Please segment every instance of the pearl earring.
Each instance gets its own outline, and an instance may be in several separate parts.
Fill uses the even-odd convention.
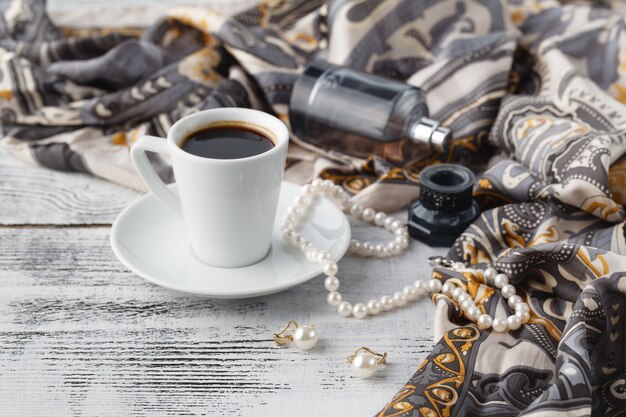
[[[310,350],[318,343],[318,335],[314,325],[299,326],[295,320],[291,320],[287,325],[282,328],[282,330],[274,335],[274,340],[277,346],[281,346],[288,343],[292,343],[297,348],[304,351]]]
[[[387,353],[379,354],[366,347],[360,347],[356,349],[355,353],[347,358],[352,367],[354,375],[361,378],[368,378],[373,375],[380,364],[386,364]]]

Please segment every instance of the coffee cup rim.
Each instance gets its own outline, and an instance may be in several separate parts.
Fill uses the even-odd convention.
[[[289,133],[285,123],[276,117],[268,113],[253,109],[233,107],[218,108],[203,110],[186,116],[174,123],[170,128],[167,135],[167,140],[174,150],[191,159],[213,163],[228,164],[270,157],[288,145],[289,139]],[[270,139],[274,145],[271,149],[258,154],[241,158],[222,159],[198,156],[185,151],[181,147],[182,140],[190,134],[214,123],[229,121],[259,126],[262,130],[267,130],[272,133]]]

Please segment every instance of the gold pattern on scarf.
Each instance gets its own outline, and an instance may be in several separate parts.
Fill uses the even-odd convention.
[[[479,151],[479,144],[484,137],[485,140],[488,136],[487,132],[482,132],[476,136],[472,135],[465,137],[459,138],[455,138],[450,144],[449,152],[447,154],[446,162],[451,164],[454,160],[454,156],[457,148],[466,149],[472,153],[475,153]]]
[[[204,48],[183,59],[179,64],[178,68],[180,73],[195,82],[209,86],[216,86],[222,77],[214,68],[218,66],[222,58],[213,45]]]
[[[506,233],[504,238],[507,243],[508,247],[526,247],[526,243],[524,238],[516,232],[519,230],[519,225],[516,224],[507,219],[503,219],[502,224],[504,226]]]
[[[584,210],[588,212],[593,214],[596,210],[600,210],[600,216],[605,219],[623,209],[622,205],[616,205],[612,200],[611,203],[614,203],[609,207],[604,201],[591,201],[588,205],[586,204],[581,207]]]
[[[115,133],[112,137],[112,142],[116,145],[123,146],[127,146],[128,144],[127,145],[126,135],[124,131],[122,131]]]
[[[410,384],[406,384],[392,399],[383,409],[378,415],[380,417],[393,417],[402,415],[411,411],[414,409],[414,406],[410,403],[404,400],[414,394],[416,387]]]
[[[602,254],[597,254],[597,259],[601,264],[601,269],[595,265],[591,258],[584,248],[585,247],[580,247],[577,253],[577,256],[585,265],[596,277],[600,277],[608,274],[610,269],[608,263],[605,258]]]
[[[618,82],[617,82],[612,85],[612,89],[610,90],[609,91],[616,100],[622,103],[626,103],[626,86],[623,85]],[[625,62],[622,66],[626,64]]]
[[[621,204],[626,204],[626,158],[624,156],[611,165],[609,169],[608,179],[608,183],[610,191],[615,201]]]
[[[444,345],[451,351],[436,356],[433,360],[433,365],[442,369],[447,374],[452,374],[452,376],[444,378],[431,384],[425,388],[424,394],[430,403],[431,409],[435,411],[437,416],[449,416],[452,408],[458,399],[458,394],[457,390],[464,384],[466,372],[465,363],[463,359],[471,348],[473,344],[478,338],[480,333],[475,326],[464,326],[452,330],[444,335],[443,340]]]
[[[464,359],[480,334],[475,326],[471,325],[456,328],[445,334],[442,340],[448,351],[440,354],[430,360],[426,359],[420,366],[417,372],[424,371],[427,365],[431,364],[436,369],[440,369],[439,373],[447,376],[428,385],[423,392],[430,405],[418,408],[420,416],[445,417],[450,416],[452,408],[458,400],[458,392],[465,380],[466,371]],[[405,400],[415,393],[416,387],[408,383],[393,398],[378,415],[378,417],[396,417],[414,410],[414,406]]]
[[[492,259],[481,249],[477,249],[471,242],[465,242],[463,246],[464,255],[463,258],[466,261],[471,264],[475,264],[483,262],[488,262]]]
[[[556,228],[553,226],[549,226],[546,232],[541,233],[527,244],[527,247],[531,247],[540,244],[546,243],[555,242],[559,240],[559,235]]]
[[[8,89],[4,89],[0,90],[0,98],[4,100],[11,100],[14,96],[12,90]]]

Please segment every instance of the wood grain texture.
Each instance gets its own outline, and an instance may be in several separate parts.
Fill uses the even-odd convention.
[[[365,320],[340,318],[327,304],[321,276],[280,294],[244,300],[212,300],[179,294],[146,283],[117,261],[109,245],[109,222],[136,194],[120,187],[81,175],[59,173],[8,162],[6,158],[0,160],[2,211],[0,217],[0,287],[0,408],[2,416],[177,416],[181,415],[232,416],[369,416],[378,411],[409,378],[432,347],[434,305],[427,299],[398,311]],[[414,243],[406,255],[386,260],[365,260],[348,256],[339,263],[343,294],[350,300],[362,300],[388,293],[430,273],[425,257],[446,252]],[[322,339],[317,348],[307,354],[290,347],[275,347],[270,336],[290,319],[317,325]],[[389,354],[389,365],[370,380],[354,379],[344,359],[361,344]],[[353,223],[353,235],[361,239],[389,238],[382,230]],[[45,188],[37,188],[37,180],[53,177],[46,190],[49,197],[40,201],[34,197]],[[67,191],[81,189],[80,199]],[[82,227],[82,223],[95,223],[98,227]],[[74,198],[82,204],[68,203]]]
[[[63,27],[85,28],[102,27],[113,28],[146,27],[150,25],[167,14],[168,10],[183,5],[202,8],[208,8],[224,15],[229,15],[260,4],[258,0],[158,0],[116,0],[112,1],[102,0],[48,0],[46,4],[47,13],[55,25]],[[110,6],[114,2],[114,7]]]
[[[30,224],[51,225],[76,225],[111,224],[119,212],[131,201],[141,194],[86,174],[58,172],[28,165],[8,155],[6,151],[0,148],[0,225],[26,225]]]

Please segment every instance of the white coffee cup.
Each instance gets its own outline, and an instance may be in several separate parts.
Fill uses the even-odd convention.
[[[255,110],[240,108],[219,108],[199,112],[182,118],[172,126],[166,139],[152,136],[142,136],[131,148],[131,158],[138,172],[147,186],[161,203],[184,220],[193,252],[200,261],[216,267],[241,267],[261,261],[270,250],[273,225],[281,186],[289,138],[288,131],[284,123],[272,115]],[[182,141],[191,134],[213,123],[233,122],[253,126],[265,134],[275,145],[269,150],[253,156],[237,159],[215,159],[197,156],[181,149]],[[146,155],[146,151],[170,154],[179,197],[163,183],[152,167]]]

